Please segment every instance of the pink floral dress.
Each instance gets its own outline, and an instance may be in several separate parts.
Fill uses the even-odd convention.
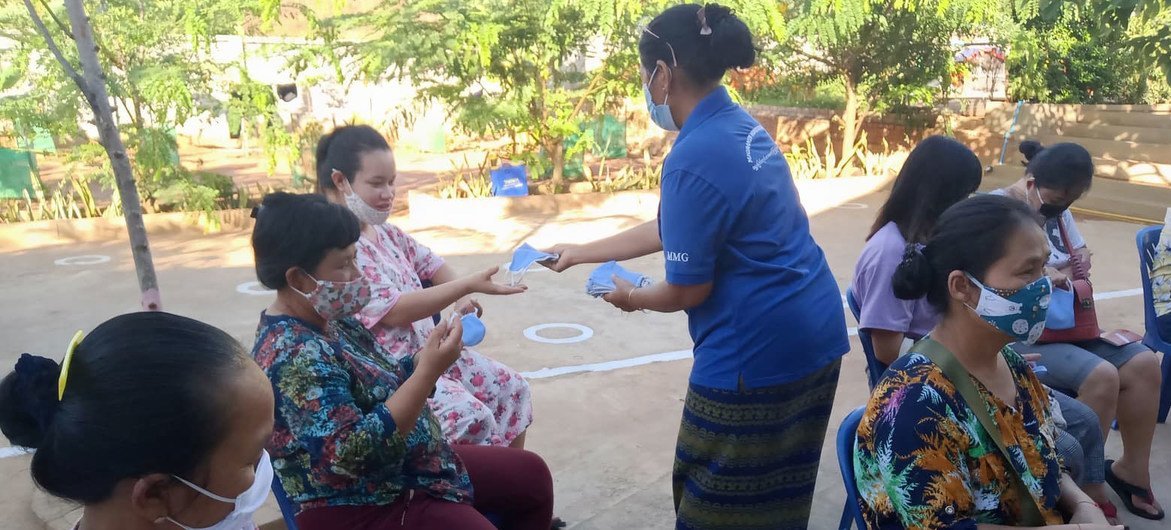
[[[456,444],[507,446],[532,423],[532,408],[529,384],[519,373],[505,365],[473,350],[465,349],[456,363],[437,382],[435,395],[429,402],[433,412],[440,421],[449,441]],[[443,265],[445,261],[394,225],[388,223],[374,228],[373,237],[364,233],[357,244],[357,264],[371,284],[373,295],[372,300],[358,315],[359,320],[372,331],[388,353],[396,358],[410,356],[423,348],[435,325],[429,317],[405,327],[391,327],[380,322],[395,305],[402,294],[422,290],[422,280],[429,280]]]

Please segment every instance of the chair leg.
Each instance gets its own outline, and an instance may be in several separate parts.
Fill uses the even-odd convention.
[[[1169,411],[1171,408],[1171,353],[1163,352],[1162,367],[1162,379],[1159,411],[1157,419],[1159,423],[1166,423]]]
[[[844,507],[843,512],[839,526],[839,530],[849,530],[853,527],[854,519],[853,513],[849,499],[847,499]]]

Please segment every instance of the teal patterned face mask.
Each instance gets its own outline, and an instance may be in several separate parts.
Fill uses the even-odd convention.
[[[980,299],[976,307],[966,306],[991,325],[1003,333],[1021,342],[1032,344],[1039,339],[1044,330],[1052,289],[1052,284],[1049,278],[1045,276],[1017,290],[1009,291],[987,287],[970,274],[965,273],[968,279],[981,289]]]

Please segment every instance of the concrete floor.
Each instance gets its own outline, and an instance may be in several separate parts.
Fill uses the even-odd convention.
[[[544,456],[555,475],[558,514],[578,530],[657,529],[672,527],[670,475],[674,443],[690,361],[684,359],[625,367],[620,363],[594,365],[572,374],[532,379],[536,420],[530,430],[528,447]],[[683,315],[624,314],[583,294],[588,268],[582,267],[559,276],[543,270],[527,275],[528,293],[515,297],[483,299],[488,335],[480,350],[524,372],[543,374],[542,369],[618,361],[691,348]],[[0,305],[1,371],[7,371],[21,351],[59,357],[74,329],[88,330],[113,315],[138,309],[137,288],[126,243],[118,240],[4,252],[5,274],[0,282],[7,303]],[[165,235],[152,240],[166,309],[220,326],[249,346],[252,342],[258,315],[272,295],[239,294],[237,286],[255,280],[247,232],[207,236]],[[469,228],[410,225],[406,228],[446,257],[459,270],[468,272],[506,262],[510,249],[524,239],[539,245],[599,237],[655,216],[653,204],[644,211],[609,217],[586,216],[570,211],[548,218]],[[1121,292],[1119,297],[1101,302],[1098,311],[1103,327],[1142,328],[1141,297],[1129,291],[1139,286],[1133,235],[1138,226],[1118,222],[1087,220],[1079,225],[1095,252],[1095,283],[1098,293]],[[848,284],[866,232],[885,194],[871,194],[834,208],[844,196],[803,190],[815,235],[825,250],[840,286]],[[861,351],[854,338],[854,349],[845,359],[823,457],[810,529],[836,529],[842,506],[842,487],[832,443],[837,425],[849,411],[865,402],[867,396]],[[28,456],[0,458],[0,475],[13,478],[0,485],[0,530],[41,528],[42,519],[52,528],[67,528],[78,516],[70,507],[38,500],[27,474]],[[588,325],[595,335],[582,343],[562,345],[539,344],[523,337],[523,329],[550,322]],[[1166,425],[1158,426],[1153,472],[1163,504],[1171,509],[1171,433]],[[110,256],[110,261],[94,265],[58,266],[55,259],[94,254]],[[655,256],[629,262],[628,267],[662,278],[662,258]],[[1136,530],[1168,527],[1124,515],[1125,521]],[[1108,458],[1121,453],[1117,435],[1109,439]],[[259,516],[258,523],[278,517],[272,505]],[[576,333],[550,329],[543,336],[556,339]]]

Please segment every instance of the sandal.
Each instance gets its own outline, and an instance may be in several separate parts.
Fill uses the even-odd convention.
[[[567,523],[562,520],[562,519],[558,517],[554,517],[551,526],[551,530],[558,530],[567,526]]]
[[[1142,518],[1150,520],[1162,520],[1165,516],[1165,512],[1160,509],[1156,515],[1136,507],[1132,497],[1136,496],[1144,500],[1153,505],[1155,500],[1153,495],[1149,490],[1128,483],[1122,480],[1114,473],[1112,468],[1114,460],[1107,460],[1105,467],[1106,481],[1120,498],[1130,513]]]

